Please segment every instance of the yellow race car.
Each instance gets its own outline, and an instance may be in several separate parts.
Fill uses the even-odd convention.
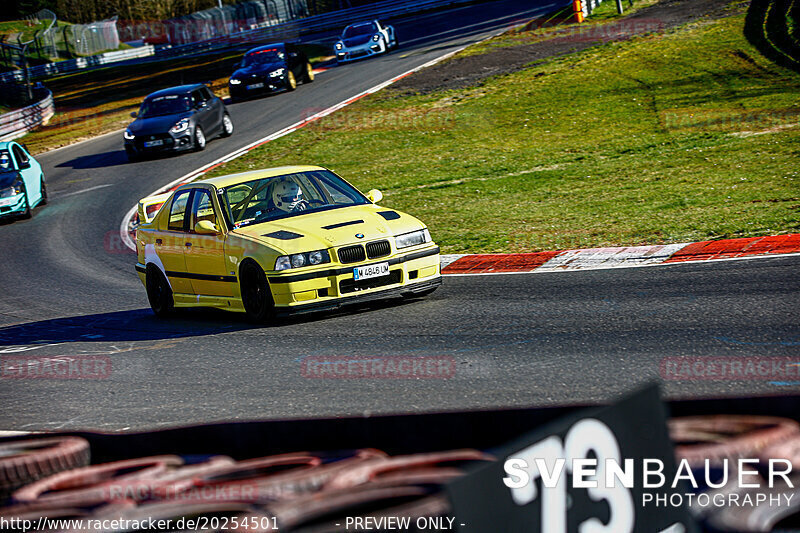
[[[139,202],[139,225],[136,231],[137,270],[156,316],[169,315],[175,307],[212,307],[243,312],[256,321],[301,312],[335,308],[345,304],[393,296],[427,295],[440,285],[439,247],[433,242],[426,226],[414,217],[376,204],[383,196],[375,189],[364,195],[330,170],[315,166],[294,166],[255,171],[203,180],[183,185],[165,198],[148,197]],[[152,216],[154,202],[164,203]]]

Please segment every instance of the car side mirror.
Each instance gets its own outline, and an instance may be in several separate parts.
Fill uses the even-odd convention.
[[[216,225],[208,220],[201,220],[196,224],[194,229],[195,233],[203,235],[215,235],[219,233]]]
[[[366,195],[367,199],[369,199],[372,203],[376,203],[380,201],[383,197],[382,193],[379,190],[375,189],[371,189]]]
[[[138,113],[135,111],[134,111],[130,113],[130,115],[132,118],[136,118],[138,117]]]
[[[19,170],[23,170],[30,169],[31,167],[31,165],[29,161],[27,161],[23,163],[20,163],[19,168]]]

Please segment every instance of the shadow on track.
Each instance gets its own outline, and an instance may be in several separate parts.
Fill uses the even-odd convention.
[[[158,340],[210,335],[248,329],[255,327],[232,315],[212,310],[194,310],[182,312],[172,320],[157,319],[149,309],[133,310],[44,320],[0,328],[0,345],[28,345],[75,342],[112,342]]]
[[[70,168],[78,170],[110,167],[128,164],[128,160],[124,150],[115,150],[98,154],[94,154],[78,157],[55,166],[59,168]]]
[[[381,309],[399,307],[403,305],[413,303],[415,299],[402,300],[396,299],[349,306],[339,310],[314,313],[276,320],[275,322],[261,325],[249,323],[243,314],[205,308],[179,310],[174,318],[166,319],[156,318],[149,308],[52,319],[4,327],[0,327],[0,346],[21,346],[78,342],[114,342],[163,340],[204,336],[257,329],[276,329],[321,322],[345,315],[353,316]]]

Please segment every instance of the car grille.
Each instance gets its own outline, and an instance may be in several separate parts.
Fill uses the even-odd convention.
[[[353,263],[363,261],[366,259],[365,251],[363,245],[355,245],[353,246],[343,247],[338,250],[339,261],[344,264],[349,263]]]
[[[339,284],[339,290],[340,294],[346,294],[364,290],[398,284],[402,282],[402,270],[398,269],[390,272],[389,275],[376,278],[371,278],[364,280],[358,281],[351,279],[342,280]]]
[[[391,252],[391,247],[388,240],[382,240],[369,243],[366,246],[366,250],[367,256],[371,259],[373,259],[389,255]]]

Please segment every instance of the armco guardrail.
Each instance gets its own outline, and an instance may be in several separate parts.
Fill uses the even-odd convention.
[[[60,62],[29,68],[29,73],[32,80],[50,75],[65,73],[81,69],[96,68],[111,63],[139,59],[144,61],[161,60],[165,58],[201,54],[243,44],[273,40],[289,40],[326,31],[340,29],[352,22],[374,18],[387,18],[476,1],[474,0],[386,0],[388,1],[303,18],[280,24],[234,33],[221,37],[189,44],[155,48],[148,46],[122,51],[111,52],[96,56]],[[0,75],[0,83],[24,80],[23,72],[18,70]]]
[[[150,45],[137,48],[115,51],[89,57],[84,57],[31,67],[28,70],[31,79],[43,78],[50,75],[67,73],[88,68],[98,67],[111,63],[127,60],[147,57],[155,54],[155,48]],[[20,82],[24,81],[24,73],[21,69],[0,75],[0,83]]]
[[[53,116],[55,108],[52,93],[47,89],[44,88],[37,91],[42,99],[36,103],[15,111],[0,115],[0,142],[4,141],[8,141],[22,136],[36,128],[46,123]]]
[[[475,1],[476,0],[388,0],[383,2],[345,9],[295,20],[277,25],[245,31],[205,41],[175,46],[157,52],[158,55],[183,55],[189,52],[200,51],[204,52],[233,45],[270,40],[287,40],[331,30],[340,30],[350,23],[377,18],[388,18]]]

